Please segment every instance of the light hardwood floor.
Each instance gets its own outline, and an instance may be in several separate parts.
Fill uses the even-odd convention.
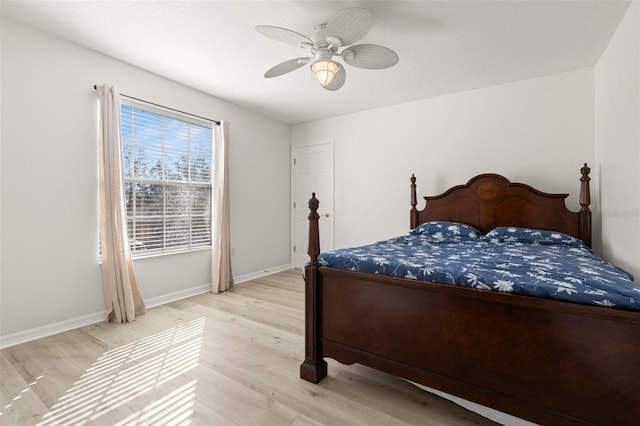
[[[5,425],[275,425],[488,425],[493,423],[450,402],[425,392],[402,380],[359,365],[345,366],[329,359],[329,376],[316,386],[299,378],[299,366],[304,357],[303,285],[300,270],[291,270],[237,285],[233,290],[222,294],[205,294],[150,309],[130,324],[101,323],[1,350],[0,424]]]

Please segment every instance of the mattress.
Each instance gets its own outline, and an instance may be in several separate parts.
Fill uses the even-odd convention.
[[[490,291],[518,294],[628,310],[640,311],[640,289],[633,281],[633,276],[599,257],[579,240],[563,233],[523,228],[505,227],[497,228],[484,235],[474,228],[453,222],[429,222],[404,235],[367,245],[324,252],[319,255],[318,261],[321,266],[404,278],[415,280],[448,284]]]

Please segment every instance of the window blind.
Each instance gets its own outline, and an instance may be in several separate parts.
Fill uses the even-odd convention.
[[[123,101],[121,108],[121,117],[124,187],[130,244],[134,256],[193,250],[211,246],[211,196],[212,132],[211,123],[197,120],[158,110],[146,106]]]

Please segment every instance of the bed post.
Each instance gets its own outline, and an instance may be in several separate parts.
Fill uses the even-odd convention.
[[[590,179],[589,175],[590,169],[585,162],[584,165],[581,169],[580,188],[580,201],[581,208],[579,212],[579,233],[580,237],[588,247],[591,247],[592,242],[591,237],[592,233],[591,226],[591,212],[589,208],[590,202],[590,188],[589,183]]]
[[[416,208],[417,203],[416,188],[416,183],[415,185],[416,179],[413,173],[410,179],[411,183],[410,188],[411,186],[411,200],[410,221],[410,229],[415,229],[418,225],[418,212]]]
[[[309,215],[309,240],[308,253],[310,260],[305,269],[305,360],[300,367],[300,377],[313,383],[317,383],[327,375],[327,364],[321,355],[318,330],[319,324],[319,320],[317,317],[317,301],[318,291],[317,274],[318,262],[317,258],[320,252],[319,233],[319,216],[317,212],[319,203],[315,196],[312,192],[312,197],[309,201],[310,214]]]

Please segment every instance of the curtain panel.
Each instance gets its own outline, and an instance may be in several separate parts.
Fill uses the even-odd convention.
[[[106,321],[129,322],[134,321],[136,314],[143,314],[146,310],[137,285],[128,236],[122,170],[122,156],[120,114],[120,99],[117,91],[113,86],[96,85],[100,105],[99,126],[99,170],[100,202],[100,231],[102,270],[106,307]]]
[[[213,157],[212,161],[213,167],[212,177],[213,181],[212,198],[212,292],[217,293],[230,289],[234,285],[232,276],[231,263],[230,218],[229,175],[229,123],[222,120],[219,126],[213,126]]]

